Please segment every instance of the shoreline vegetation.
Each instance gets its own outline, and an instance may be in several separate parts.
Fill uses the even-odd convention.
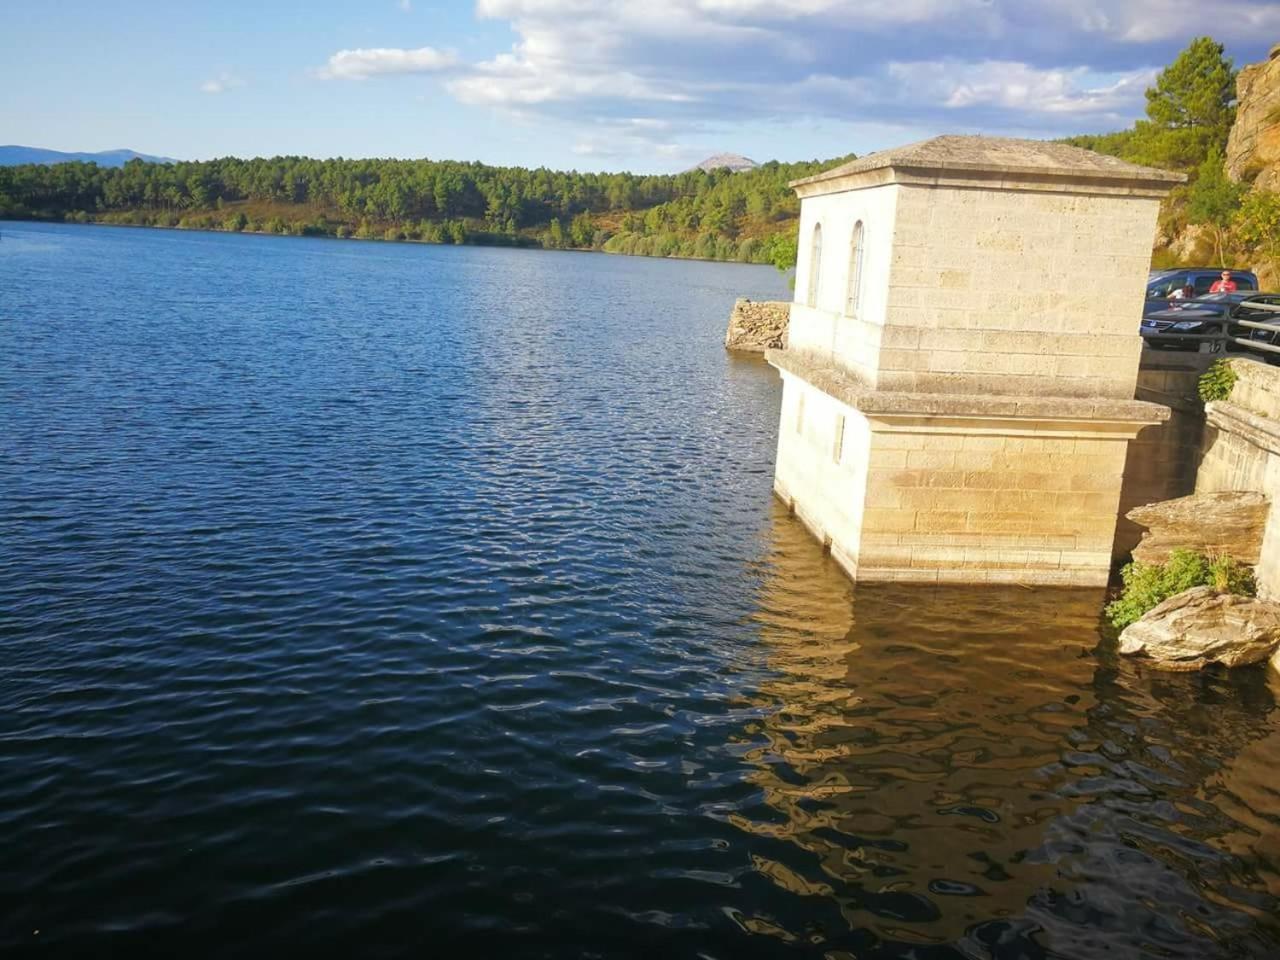
[[[369,240],[539,248],[789,266],[795,261],[798,200],[786,183],[850,160],[772,163],[744,172],[692,170],[675,175],[594,174],[423,160],[314,160],[295,156],[266,159],[163,163],[133,160],[116,169],[83,162],[0,167],[0,219],[150,227]]]
[[[32,217],[18,218],[0,215],[0,223],[67,224],[82,226],[203,233],[226,233],[233,232],[248,236],[364,241],[377,243],[392,242],[402,244],[431,245],[455,245],[445,241],[433,241],[404,237],[392,241],[380,236],[359,237],[354,235],[339,237],[331,233],[283,232],[279,233],[248,229],[233,231],[218,227],[148,224],[111,221],[104,219],[56,219]],[[544,251],[562,253],[611,253],[601,248],[568,246],[552,248],[533,241],[528,242],[497,240],[491,242],[470,236],[460,245]],[[675,259],[699,262],[736,263],[747,265],[768,265],[771,261],[726,260],[675,253],[660,257],[664,259]]]

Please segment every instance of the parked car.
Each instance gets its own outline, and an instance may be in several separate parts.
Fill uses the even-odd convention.
[[[1209,294],[1192,300],[1174,301],[1174,306],[1145,315],[1141,324],[1141,332],[1148,345],[1158,349],[1197,350],[1200,344],[1208,341],[1169,339],[1175,334],[1198,336],[1217,334],[1222,330],[1221,320],[1229,316],[1231,320],[1244,320],[1277,325],[1276,333],[1232,325],[1228,332],[1233,336],[1274,343],[1280,331],[1280,313],[1261,309],[1257,306],[1280,305],[1280,293],[1235,292]],[[1228,350],[1245,349],[1228,343]]]
[[[1253,328],[1234,328],[1230,331],[1233,335],[1280,348],[1280,311],[1258,309],[1263,306],[1280,307],[1280,294],[1262,294],[1257,296],[1248,298],[1232,311],[1232,320],[1245,320],[1266,324],[1275,329],[1269,330],[1261,330]],[[1256,354],[1269,363],[1280,364],[1280,354],[1267,351],[1257,351]]]
[[[1223,268],[1177,268],[1150,271],[1143,316],[1168,309],[1183,301],[1174,296],[1177,291],[1188,291],[1186,300],[1201,298],[1208,294],[1213,283],[1218,280]],[[1231,269],[1232,277],[1237,285],[1237,292],[1253,292],[1259,289],[1257,276],[1253,272]]]

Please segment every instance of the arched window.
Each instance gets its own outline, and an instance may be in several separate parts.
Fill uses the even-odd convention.
[[[856,317],[858,310],[861,286],[863,251],[863,221],[857,221],[853,228],[851,240],[847,287],[846,316]]]
[[[810,307],[816,307],[820,274],[822,246],[822,237],[821,224],[815,224],[813,231],[809,267],[807,304]]]

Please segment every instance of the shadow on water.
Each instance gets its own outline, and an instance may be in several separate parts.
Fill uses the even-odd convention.
[[[742,743],[763,803],[733,820],[752,839],[756,882],[777,888],[768,910],[737,917],[742,928],[832,957],[1273,957],[1280,953],[1280,807],[1274,774],[1280,755],[1274,681],[1261,669],[1198,675],[1156,673],[1119,660],[1098,627],[1102,595],[1098,591],[849,584],[780,506],[772,517],[769,571],[761,590],[757,619],[773,676],[760,687],[761,720],[745,729]]]

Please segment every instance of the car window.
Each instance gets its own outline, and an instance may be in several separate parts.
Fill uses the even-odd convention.
[[[1217,277],[1212,275],[1207,276],[1197,276],[1194,280],[1194,295],[1199,296],[1207,293]]]
[[[1234,278],[1239,290],[1255,290],[1257,289],[1255,281],[1251,278],[1242,276],[1235,276]]]
[[[1190,285],[1191,280],[1188,274],[1180,272],[1162,277],[1148,285],[1148,298],[1172,298],[1176,292]]]

